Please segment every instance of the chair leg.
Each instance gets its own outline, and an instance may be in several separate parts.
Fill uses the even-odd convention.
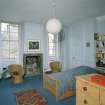
[[[24,82],[23,77],[17,76],[15,76],[12,80],[14,84],[18,84],[23,82],[23,80]]]

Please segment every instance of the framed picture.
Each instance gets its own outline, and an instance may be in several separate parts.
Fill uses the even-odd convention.
[[[28,51],[40,51],[40,40],[28,40]]]

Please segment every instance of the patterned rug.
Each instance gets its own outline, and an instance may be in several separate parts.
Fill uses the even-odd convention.
[[[16,93],[15,92],[16,97],[17,105],[47,105],[47,103],[46,99],[42,96],[41,96],[39,92],[34,89],[32,89],[30,90],[23,91]]]

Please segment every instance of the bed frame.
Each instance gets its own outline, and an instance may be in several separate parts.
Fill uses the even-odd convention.
[[[43,87],[49,90],[52,94],[53,95],[56,97],[56,100],[62,100],[71,96],[75,95],[75,91],[71,90],[69,90],[65,91],[62,95],[58,97],[57,94],[57,80],[53,78],[49,75],[45,73],[43,73],[43,82]],[[49,84],[49,83],[47,79],[44,79],[45,76],[46,78],[46,75],[48,79],[53,81],[53,84]]]

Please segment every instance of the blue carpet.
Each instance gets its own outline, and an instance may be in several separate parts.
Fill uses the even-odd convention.
[[[42,83],[43,81],[41,76],[32,76],[34,77],[29,77],[25,78],[25,82],[21,84],[15,85],[11,83],[10,79],[4,79],[0,80],[0,105],[16,105],[16,99],[14,93],[22,90],[33,89],[35,89],[41,93],[42,95],[43,96],[47,99],[48,103],[48,105],[76,105],[75,102],[75,96],[71,97],[61,101],[56,101],[55,97],[47,90],[43,88],[43,84]]]

